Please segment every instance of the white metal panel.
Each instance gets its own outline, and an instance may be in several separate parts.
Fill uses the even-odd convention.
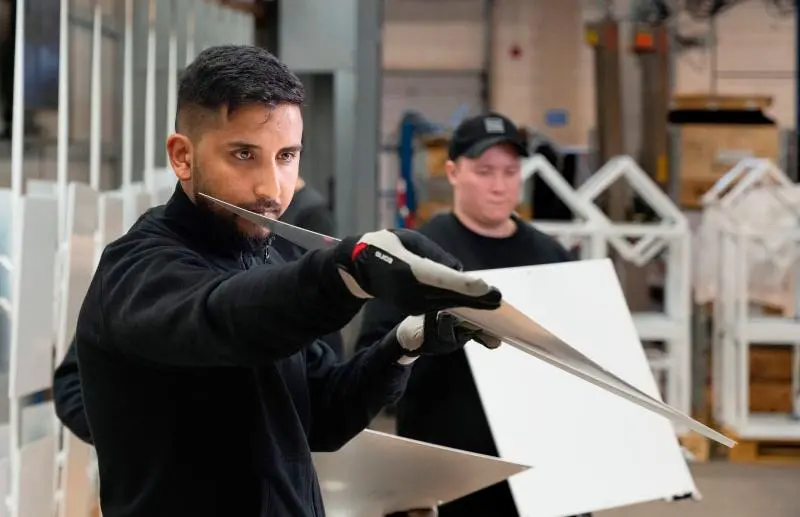
[[[90,2],[89,7],[78,6],[71,10],[69,49],[69,71],[70,127],[71,137],[78,142],[86,142],[90,139],[92,90],[91,79],[93,24],[93,7]],[[117,105],[120,101],[120,91],[118,62],[119,38],[117,32],[116,15],[111,15],[111,6],[105,5],[102,23],[100,62],[102,73],[100,104],[101,123],[104,128],[115,128],[119,125]],[[109,129],[102,134],[103,141],[113,142],[118,132]]]
[[[97,244],[101,250],[110,243],[119,238],[123,235],[125,230],[124,223],[124,208],[123,197],[116,192],[101,194],[99,206],[99,223],[97,239]]]
[[[48,516],[52,514],[54,506],[54,493],[55,455],[56,449],[55,436],[51,435],[23,446],[21,450],[20,472],[17,474],[20,478],[19,493],[14,502],[17,509],[16,515],[20,517]]]
[[[449,124],[450,120],[460,107],[466,106],[471,114],[479,113],[481,109],[482,80],[479,73],[459,72],[431,74],[408,72],[385,73],[383,81],[382,114],[382,137],[384,143],[396,143],[397,130],[404,113],[409,110],[416,110],[433,122],[441,124]]]
[[[387,0],[385,4],[382,46],[384,68],[390,70],[483,70],[485,63],[486,16],[485,11],[486,0]]]
[[[2,457],[0,460],[0,501],[6,501],[7,497],[11,494],[11,481],[10,462],[8,457]],[[0,504],[0,517],[10,517],[9,507],[5,504]]]
[[[72,182],[69,186],[66,217],[68,234],[64,256],[64,274],[61,280],[61,303],[59,307],[58,341],[56,358],[60,362],[74,334],[79,311],[93,275],[95,263],[94,237],[98,227],[98,192],[87,185]]]
[[[573,515],[697,492],[670,422],[548,365],[506,345],[492,351],[471,342],[466,351],[500,456],[506,460],[534,464],[534,468],[511,478],[509,482],[520,515],[539,516]],[[607,259],[479,272],[475,273],[501,289],[508,300],[544,327],[625,380],[651,396],[658,398],[658,389],[612,265]],[[573,296],[569,284],[585,290],[585,295]]]
[[[471,453],[390,435],[372,430],[365,430],[335,453],[318,453],[314,455],[314,462],[319,475],[326,512],[333,516],[345,517],[372,517],[415,508],[432,508],[440,504],[454,500],[501,481],[526,470],[531,467],[502,460],[498,458]],[[392,469],[385,469],[386,464],[392,465]]]
[[[19,208],[15,210],[14,243],[12,256],[13,272],[12,302],[13,306],[10,359],[10,397],[20,397],[50,387],[52,377],[53,315],[52,307],[55,284],[55,261],[58,237],[58,223],[57,202],[56,198],[34,197],[19,198]]]

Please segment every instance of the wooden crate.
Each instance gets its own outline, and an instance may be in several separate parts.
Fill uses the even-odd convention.
[[[742,439],[737,437],[736,433],[726,430],[725,434],[738,442],[733,448],[727,449],[727,456],[729,461],[737,463],[753,463],[787,465],[800,465],[800,441],[764,440]]]
[[[750,347],[749,368],[749,411],[756,413],[792,413],[794,396],[792,385],[793,352],[792,347],[780,345],[755,345]],[[711,361],[709,361],[709,368],[707,372],[706,398],[705,402],[706,408],[711,408],[713,400],[713,388],[711,374]]]
[[[751,378],[749,389],[749,408],[751,412],[760,413],[791,413],[793,408],[793,393],[791,381],[753,381]]]
[[[679,189],[678,198],[681,207],[687,209],[702,209],[702,197],[711,189],[719,178],[709,177],[707,178],[692,178],[681,180]]]
[[[759,110],[763,111],[772,106],[773,100],[772,96],[758,95],[719,95],[703,93],[695,94],[683,94],[675,95],[671,104],[671,109],[682,110]]]
[[[776,382],[787,381],[791,382],[792,378],[793,360],[793,347],[780,345],[759,345],[755,346],[751,346],[749,359],[750,381],[757,381]]]
[[[750,376],[749,383],[749,407],[751,412],[778,413],[788,413],[792,412],[794,398],[792,385],[793,347],[776,345],[772,346],[765,345],[751,346],[749,361]]]
[[[695,209],[701,207],[700,198],[718,180],[742,159],[750,157],[767,158],[776,163],[780,160],[780,139],[779,128],[774,125],[687,124],[679,125],[680,143],[677,176],[679,188],[678,196],[680,204],[687,208]]]
[[[679,436],[679,441],[682,447],[688,450],[691,455],[691,462],[696,463],[704,463],[710,460],[711,452],[711,443],[709,439],[695,432],[689,432],[683,436]]]

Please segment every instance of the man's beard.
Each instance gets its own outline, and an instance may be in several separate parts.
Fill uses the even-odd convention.
[[[202,177],[202,173],[198,175],[196,169],[193,173],[194,179],[194,195],[197,208],[205,222],[209,227],[209,235],[217,236],[222,240],[229,241],[230,246],[238,250],[258,253],[264,250],[271,242],[273,236],[267,233],[259,235],[243,232],[237,224],[237,216],[218,206],[208,199],[197,194],[202,193],[219,198],[213,191],[205,187]],[[279,203],[273,200],[265,199],[252,204],[242,205],[236,205],[241,208],[258,213],[273,211],[279,212]]]

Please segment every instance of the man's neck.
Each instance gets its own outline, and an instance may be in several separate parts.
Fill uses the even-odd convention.
[[[472,218],[468,216],[458,209],[454,209],[453,213],[458,220],[468,229],[474,233],[483,237],[498,238],[506,238],[512,236],[517,230],[517,226],[516,221],[510,216],[502,223],[495,226],[488,226],[480,224]]]

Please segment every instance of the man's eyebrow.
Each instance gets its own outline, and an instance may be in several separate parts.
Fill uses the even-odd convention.
[[[244,141],[234,141],[226,143],[229,148],[245,149],[259,149],[262,147],[256,144]]]
[[[256,149],[260,150],[262,147],[256,144],[244,141],[234,141],[226,143],[229,148],[240,149]],[[278,152],[283,153],[300,153],[304,147],[301,145],[296,145],[283,148]]]

